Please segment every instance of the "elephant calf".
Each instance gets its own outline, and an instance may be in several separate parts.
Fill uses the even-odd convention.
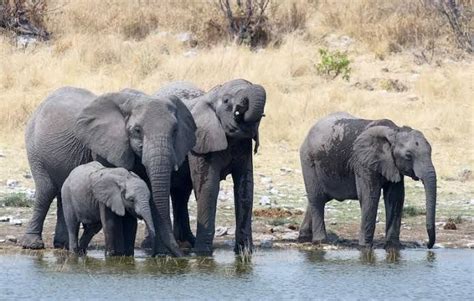
[[[69,250],[77,254],[85,254],[88,245],[93,236],[103,227],[104,231],[106,250],[106,256],[133,256],[136,231],[136,218],[143,218],[151,236],[155,238],[155,230],[150,209],[150,192],[145,182],[135,174],[123,168],[106,168],[98,162],[94,161],[74,168],[62,186],[63,209],[69,237]],[[84,231],[78,244],[79,223],[83,223]]]
[[[332,199],[340,201],[348,199],[358,199],[361,207],[361,223],[359,245],[372,247],[379,199],[383,190],[386,214],[386,247],[400,247],[399,237],[404,199],[404,175],[417,180],[421,179],[424,185],[426,196],[426,225],[429,238],[428,249],[435,244],[436,173],[431,158],[431,146],[421,132],[407,127],[399,127],[389,120],[366,120],[357,118],[346,113],[334,113],[320,120],[311,129],[300,149],[300,156],[304,180],[309,203],[304,220],[301,227],[299,240],[318,242],[326,239],[326,232],[324,220],[324,204]]]

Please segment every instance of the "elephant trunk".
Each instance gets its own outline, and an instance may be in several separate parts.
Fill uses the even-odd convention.
[[[423,165],[419,168],[415,168],[415,172],[416,176],[422,180],[424,187],[425,191],[426,203],[426,226],[429,240],[428,243],[428,248],[432,248],[435,243],[436,238],[435,229],[436,202],[437,196],[437,183],[436,172],[434,167],[431,162]]]
[[[148,196],[149,197],[140,201],[136,204],[136,210],[135,210],[139,215],[144,220],[148,230],[149,234],[153,241],[155,240],[156,236],[155,225],[153,221],[152,210],[151,212],[150,203],[150,197]]]
[[[159,141],[150,143],[151,150],[143,151],[143,164],[145,165],[151,185],[152,199],[152,206],[151,206],[155,230],[158,234],[165,247],[175,256],[183,256],[173,235],[170,214],[170,204],[169,200],[171,175],[173,162],[173,157],[171,148],[168,139],[159,139]]]
[[[244,114],[244,121],[248,123],[254,123],[260,120],[264,113],[264,108],[266,100],[266,92],[264,88],[259,85],[253,85],[245,89],[245,94],[249,100],[248,105],[248,110]]]

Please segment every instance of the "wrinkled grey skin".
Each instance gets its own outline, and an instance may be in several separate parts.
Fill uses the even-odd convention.
[[[32,115],[26,130],[26,146],[28,158],[36,187],[36,197],[33,215],[22,241],[23,248],[43,248],[42,233],[44,220],[52,200],[57,196],[58,204],[58,219],[56,227],[54,243],[54,247],[66,247],[68,240],[62,210],[60,189],[67,176],[77,166],[95,160],[109,167],[121,167],[133,171],[148,183],[152,194],[152,213],[157,235],[157,251],[167,250],[177,256],[182,255],[174,238],[171,225],[169,202],[170,183],[172,170],[181,164],[189,151],[195,144],[195,124],[191,114],[184,104],[177,97],[166,97],[158,98],[128,91],[109,93],[97,96],[86,90],[72,87],[65,87],[57,90],[48,96]]]
[[[79,255],[85,255],[88,244],[93,237],[103,227],[105,242],[105,256],[133,256],[137,226],[136,218],[144,219],[151,237],[155,238],[155,228],[150,207],[150,192],[146,183],[137,175],[122,168],[107,168],[98,162],[94,161],[75,168],[64,182],[61,191],[63,210],[69,238],[69,250]],[[79,243],[78,238],[79,228],[82,222],[84,230]]]
[[[194,246],[194,252],[201,255],[211,255],[213,250],[212,246],[215,230],[216,206],[220,180],[225,179],[227,175],[231,174],[234,182],[234,190],[236,229],[236,240],[234,249],[236,253],[252,250],[252,232],[251,228],[254,181],[253,183],[252,138],[256,141],[255,152],[258,147],[258,130],[260,121],[263,116],[266,97],[264,87],[239,79],[220,85],[205,93],[190,83],[184,82],[174,82],[156,91],[155,96],[165,96],[174,95],[181,99],[191,111],[197,125],[196,138],[196,144],[188,156],[188,160],[173,177],[171,191],[174,216],[174,231],[176,239]],[[192,188],[194,190],[197,202],[197,231],[195,239],[190,229],[187,205]]]
[[[432,247],[435,242],[436,174],[431,158],[431,146],[421,132],[407,127],[399,127],[389,120],[368,120],[360,119],[346,113],[334,113],[320,120],[310,130],[300,149],[300,156],[305,186],[309,202],[305,217],[300,229],[300,241],[320,242],[326,240],[326,232],[324,220],[324,208],[326,203],[332,199],[340,201],[348,199],[358,199],[361,207],[361,223],[359,245],[372,248],[379,199],[383,190],[386,213],[386,248],[397,248],[401,247],[399,239],[404,196],[404,176],[408,176],[416,180],[421,179],[425,187],[427,212],[426,225],[429,238],[428,248]]]

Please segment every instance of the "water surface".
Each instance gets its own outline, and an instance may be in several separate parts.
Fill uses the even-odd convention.
[[[149,258],[140,253],[134,258],[104,259],[101,251],[91,251],[86,258],[65,257],[63,252],[46,252],[40,255],[0,254],[0,299],[101,299],[113,297],[123,299],[241,299],[281,300],[296,299],[389,299],[395,300],[418,299],[471,299],[474,292],[474,250],[439,249],[432,251],[411,249],[388,255],[382,249],[369,254],[354,250],[326,251],[272,250],[258,251],[250,258],[236,257],[230,250],[217,250],[213,258],[189,258],[183,259]]]

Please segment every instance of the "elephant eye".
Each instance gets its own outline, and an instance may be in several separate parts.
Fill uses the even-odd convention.
[[[224,104],[228,104],[229,100],[229,98],[224,98],[223,102]]]
[[[132,129],[132,133],[137,136],[140,136],[142,131],[142,129],[138,126],[134,126]]]

